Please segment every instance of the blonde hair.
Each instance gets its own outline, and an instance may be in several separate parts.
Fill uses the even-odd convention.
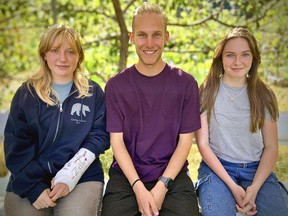
[[[271,116],[272,120],[277,121],[279,114],[278,106],[276,97],[271,88],[263,82],[260,78],[258,74],[258,66],[260,65],[261,61],[260,53],[257,42],[255,38],[247,28],[239,27],[234,28],[225,35],[217,46],[214,53],[213,61],[208,74],[204,81],[201,85],[199,91],[200,89],[201,112],[207,111],[208,120],[210,123],[210,118],[219,88],[220,80],[221,75],[225,72],[223,70],[222,57],[223,51],[226,44],[229,40],[236,38],[243,38],[247,41],[253,57],[252,65],[249,71],[249,78],[247,78],[248,87],[247,88],[250,105],[250,114],[251,118],[250,129],[251,132],[255,132],[259,129],[263,127],[264,122],[265,118],[265,109],[267,109]]]
[[[79,33],[71,27],[64,25],[58,24],[60,25],[54,25],[47,29],[47,30],[42,36],[38,48],[38,56],[40,63],[40,69],[26,81],[29,89],[31,85],[34,87],[37,94],[43,101],[52,106],[56,105],[56,101],[51,97],[52,90],[51,86],[52,82],[52,74],[50,69],[45,59],[45,53],[49,51],[52,47],[53,43],[57,40],[59,40],[59,46],[65,39],[74,51],[78,54],[79,58],[76,69],[73,74],[73,81],[78,91],[78,98],[86,97],[87,96],[92,96],[89,92],[90,87],[88,78],[87,78],[82,66],[84,59],[84,53]]]
[[[135,10],[132,20],[132,30],[134,30],[135,26],[135,19],[138,15],[142,15],[146,13],[152,13],[163,16],[162,17],[164,22],[165,30],[167,30],[167,17],[165,13],[161,7],[155,4],[151,4],[147,2],[144,2],[142,5]]]

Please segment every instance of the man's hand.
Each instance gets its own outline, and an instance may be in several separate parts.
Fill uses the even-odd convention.
[[[138,205],[139,211],[145,216],[155,216],[159,215],[158,209],[157,207],[154,199],[152,193],[147,190],[142,182],[138,182],[133,188],[133,189],[135,193]]]
[[[162,207],[162,205],[164,201],[166,194],[168,191],[168,190],[165,186],[163,182],[158,181],[154,187],[153,187],[151,191],[150,191],[153,196],[157,206],[157,207],[159,211]]]

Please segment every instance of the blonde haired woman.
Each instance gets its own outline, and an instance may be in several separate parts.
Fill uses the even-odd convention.
[[[47,30],[41,38],[38,49],[40,64],[40,70],[30,78],[17,90],[11,104],[10,114],[6,125],[4,147],[7,166],[11,173],[5,198],[5,216],[27,215],[31,216],[54,215],[91,215],[95,216],[100,207],[104,180],[103,171],[99,159],[99,155],[109,148],[109,136],[106,132],[104,95],[100,86],[85,76],[82,66],[84,59],[84,53],[79,34],[72,27],[61,25],[54,25]]]

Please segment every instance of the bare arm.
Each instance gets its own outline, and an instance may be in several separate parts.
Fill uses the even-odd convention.
[[[202,157],[205,162],[222,180],[229,188],[231,191],[238,205],[245,207],[242,205],[242,201],[245,196],[245,191],[233,181],[231,177],[230,177],[225,169],[211,148],[209,144],[209,137],[208,126],[207,115],[201,115],[201,129],[197,130],[196,133],[196,139],[197,145]]]
[[[188,156],[192,145],[192,141],[193,135],[192,133],[188,133],[186,134],[180,134],[178,143],[174,153],[173,154],[166,169],[163,174],[163,176],[169,177],[173,179],[178,175],[187,159]]]
[[[139,178],[139,177],[135,168],[132,160],[128,152],[123,139],[123,133],[110,133],[110,139],[111,145],[115,159],[116,159],[121,169],[130,183],[130,185],[134,183],[133,182]],[[137,199],[139,210],[142,213],[146,216],[158,215],[158,209],[157,209],[155,201],[151,193],[145,188],[144,184],[140,181],[138,181],[133,187],[133,189],[135,193]]]
[[[189,154],[191,148],[193,135],[192,133],[189,133],[185,134],[180,134],[178,143],[174,153],[173,154],[170,160],[168,165],[163,174],[163,176],[173,179],[175,179],[181,170]],[[159,181],[158,181],[154,188],[151,191],[159,209],[161,209],[165,196],[168,190],[166,188],[163,182]]]
[[[111,145],[113,152],[114,156],[125,175],[128,180],[130,183],[131,184],[137,179],[139,178],[131,158],[128,152],[123,139],[123,133],[110,133],[110,137]]]
[[[251,202],[255,202],[256,197],[258,192],[260,188],[267,178],[271,173],[277,161],[278,155],[278,135],[277,122],[270,120],[265,120],[264,125],[262,129],[262,134],[264,145],[263,153],[262,154],[259,165],[253,180],[252,184],[247,188],[246,192],[246,196],[244,202],[244,204]]]

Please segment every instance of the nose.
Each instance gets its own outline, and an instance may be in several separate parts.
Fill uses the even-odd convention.
[[[150,35],[147,39],[146,46],[149,47],[153,47],[154,42],[153,41],[153,37],[151,36]]]
[[[60,61],[66,61],[67,59],[66,52],[60,52],[59,55]]]
[[[234,64],[236,65],[240,64],[241,60],[241,56],[240,55],[236,55],[235,58]]]

